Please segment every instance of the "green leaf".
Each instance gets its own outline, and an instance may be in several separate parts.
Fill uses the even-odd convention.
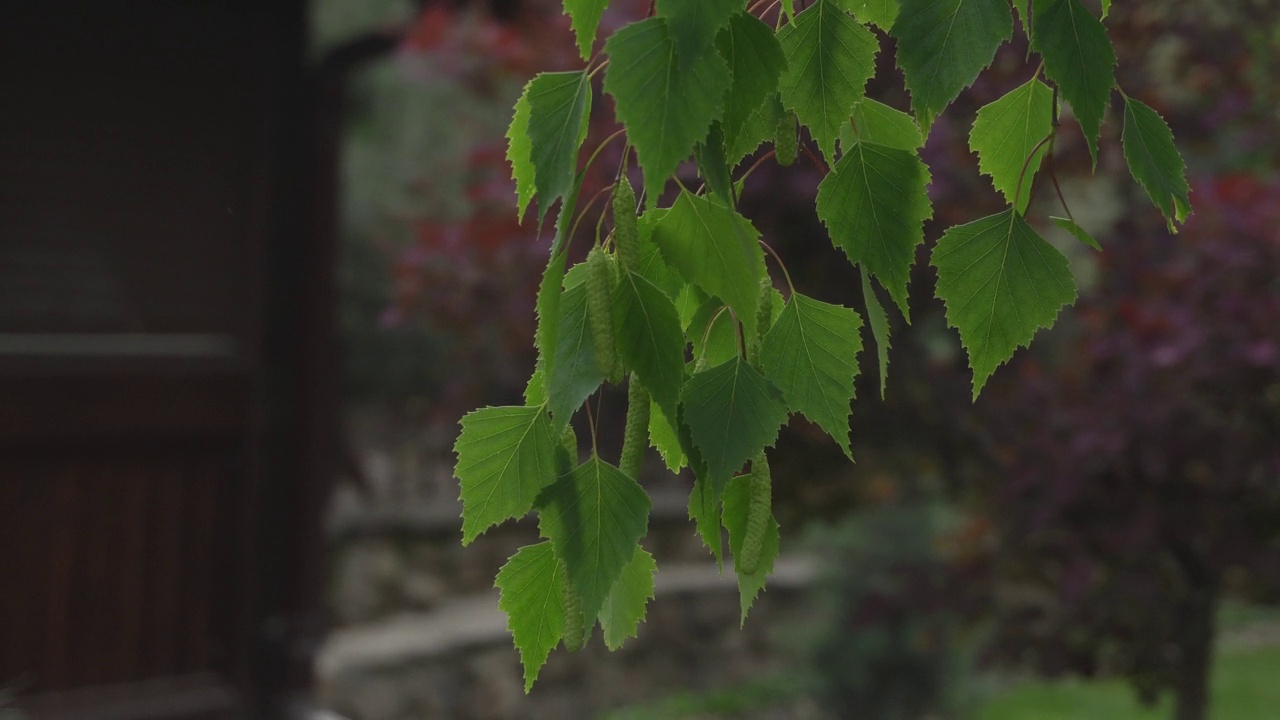
[[[535,303],[537,324],[535,334],[535,347],[538,353],[537,368],[544,379],[553,375],[555,358],[554,343],[558,334],[559,306],[566,274],[567,246],[566,237],[573,224],[572,218],[581,186],[581,173],[561,207],[556,226],[556,232],[552,245],[550,258],[541,279]]]
[[[748,333],[754,332],[756,321],[755,314],[760,278],[764,271],[763,252],[758,243],[759,236],[752,224],[732,209],[704,197],[695,196],[685,190],[654,228],[653,238],[668,263],[688,281],[697,285],[707,293],[719,297],[734,310]]]
[[[600,20],[610,0],[564,0],[563,4],[565,13],[571,17],[571,25],[576,37],[577,44],[582,59],[586,61],[590,58]]]
[[[879,45],[872,33],[842,10],[834,0],[818,0],[779,32],[778,37],[787,61],[787,67],[780,81],[781,96],[784,106],[795,111],[799,120],[807,126],[822,151],[829,159],[834,157],[834,148],[840,129],[848,120],[855,103],[863,97],[865,83],[875,72],[875,58]]]
[[[606,645],[610,650],[618,650],[627,637],[636,637],[639,623],[645,618],[647,602],[654,598],[654,577],[657,567],[653,556],[641,547],[636,547],[633,555],[614,584],[605,600],[599,618]]]
[[[773,384],[738,356],[733,359],[693,376],[686,384],[683,394],[684,418],[689,427],[693,442],[708,465],[709,474],[714,486],[719,487],[752,456],[775,441],[779,427],[786,421],[787,409],[781,394]]]
[[[888,352],[891,346],[891,338],[887,315],[869,279],[869,274],[861,271],[860,275],[864,300],[868,315],[868,321],[877,352],[881,399],[885,399],[887,380],[888,358]]]
[[[786,59],[773,31],[769,26],[746,12],[741,12],[733,16],[717,38],[717,44],[732,73],[732,81],[726,97],[722,123],[725,143],[730,162],[742,156],[733,154],[734,149],[745,143],[744,133],[753,115],[760,112],[764,103],[777,91],[779,79],[786,64]]]
[[[713,123],[710,131],[705,141],[698,144],[696,153],[700,176],[704,179],[705,183],[718,198],[721,203],[728,207],[733,207],[735,203],[729,166],[725,153],[725,143],[721,124],[717,121]]]
[[[718,569],[723,570],[723,550],[721,546],[721,524],[720,499],[724,482],[717,486],[710,477],[707,465],[693,440],[682,405],[678,410],[676,428],[681,447],[694,476],[694,483],[690,496],[688,512],[689,518],[694,521],[697,533],[716,560]]]
[[[1009,204],[1016,204],[1017,212],[1024,214],[1029,203],[1034,177],[1048,148],[1048,143],[1041,144],[1052,131],[1053,91],[1037,79],[1033,79],[980,109],[970,135],[970,149],[978,155],[980,170],[991,177],[994,187],[1003,194]]]
[[[671,473],[677,473],[688,463],[683,451],[673,423],[665,417],[660,406],[652,400],[649,418],[649,436],[651,446],[656,449]]]
[[[526,209],[535,192],[531,142],[528,132],[530,108],[528,96],[533,83],[532,79],[525,87],[514,107],[513,118],[506,134],[508,142],[507,158],[512,166],[512,174],[515,181],[518,205],[518,217],[523,218]]]
[[[779,388],[792,411],[802,413],[829,433],[852,460],[849,436],[850,403],[854,396],[854,380],[857,373],[856,356],[862,349],[860,333],[862,322],[855,310],[821,302],[798,293],[794,293],[761,344],[760,360],[764,375]]]
[[[626,366],[635,372],[668,417],[674,417],[683,379],[684,357],[684,336],[675,308],[669,297],[651,283],[635,273],[622,272],[613,299],[613,315],[619,352]]]
[[[749,609],[760,592],[765,586],[767,576],[772,573],[779,550],[779,526],[775,518],[770,516],[756,570],[750,574],[743,573],[737,568],[736,559],[740,555],[742,541],[746,527],[750,493],[750,475],[741,475],[732,479],[725,488],[723,500],[724,507],[723,522],[729,534],[730,549],[735,558],[735,571],[738,580],[741,612],[741,623],[745,624]]]
[[[1009,359],[1018,347],[1028,345],[1038,328],[1050,326],[1062,307],[1075,301],[1076,289],[1066,258],[1037,234],[1025,220],[1010,208],[1002,213],[949,229],[939,241],[931,258],[938,271],[937,294],[945,302],[948,324],[958,329],[974,373],[974,399],[995,369]]]
[[[617,32],[605,43],[610,62],[605,76],[604,89],[615,98],[616,116],[625,125],[644,172],[645,184],[650,201],[656,200],[665,181],[691,153],[696,143],[706,137],[712,121],[720,117],[731,78],[729,69],[718,53],[702,53],[693,62],[681,65],[664,18],[651,18],[628,25]]]
[[[1031,32],[1031,25],[1028,10],[1030,0],[1013,0],[1013,4],[1017,11],[1018,17],[1028,38],[1030,38]]]
[[[1125,157],[1131,173],[1165,217],[1169,231],[1176,234],[1176,223],[1183,223],[1191,211],[1189,196],[1190,190],[1185,177],[1185,166],[1176,148],[1171,131],[1157,112],[1139,101],[1126,97],[1122,141]]]
[[[535,369],[527,382],[523,396],[526,405],[534,406],[543,405],[547,400],[544,377],[541,369]]]
[[[597,618],[609,592],[636,550],[637,544],[646,531],[651,504],[648,496],[638,483],[613,466],[595,456],[546,489],[537,500],[541,509],[539,527],[541,534],[553,543],[557,556],[562,560],[571,583],[581,599],[584,617]]]
[[[587,262],[581,262],[571,267],[563,274],[562,287],[564,291],[571,290],[584,284],[588,273]]]
[[[695,315],[701,307],[710,297],[695,285],[685,284],[676,298],[676,304],[682,328],[687,332]]]
[[[1111,43],[1101,22],[1090,13],[1079,0],[1035,0],[1031,47],[1042,55],[1047,76],[1057,84],[1064,99],[1069,102],[1085,136],[1094,165],[1097,161],[1097,144],[1103,117],[1115,81],[1114,72],[1116,60]]]
[[[669,298],[676,299],[687,285],[677,272],[669,266],[653,239],[653,231],[657,224],[668,212],[669,208],[654,208],[644,213],[638,220],[638,240],[640,247],[640,275],[664,292]]]
[[[1101,0],[1101,15],[1104,20],[1108,16],[1111,4],[1111,0]]]
[[[549,387],[549,407],[558,427],[563,427],[582,404],[605,379],[597,365],[587,315],[586,288],[579,284],[564,292],[560,305],[560,317],[557,329],[554,364]]]
[[[690,497],[689,516],[694,522],[697,533],[716,560],[718,569],[723,569],[723,552],[721,532],[721,519],[720,500],[721,494],[716,489],[711,479],[705,475],[695,473],[695,481]]]
[[[769,328],[771,328],[786,307],[786,300],[776,288],[772,288],[770,292],[771,303],[769,317]]]
[[[585,71],[572,72],[541,73],[531,81],[526,91],[529,107],[527,135],[531,141],[531,158],[534,168],[534,182],[538,199],[540,221],[554,201],[568,194],[574,184],[578,152],[586,136],[591,103],[591,87]]]
[[[529,692],[551,651],[560,641],[564,632],[565,619],[558,578],[559,562],[549,541],[520,548],[498,572],[495,584],[500,591],[499,608],[508,615],[507,626],[510,630],[524,666],[525,692]]]
[[[851,145],[840,160],[819,186],[817,197],[817,211],[836,246],[844,250],[849,259],[880,279],[903,313],[907,316],[907,286],[916,246],[923,241],[923,224],[933,211],[926,190],[930,178],[928,170],[915,152],[862,142]]]
[[[890,34],[897,39],[898,62],[904,73],[916,115],[927,132],[935,117],[991,63],[999,46],[1012,36],[1012,14],[1007,0],[901,0],[901,8]]]
[[[720,299],[713,297],[707,299],[694,314],[689,327],[688,336],[692,346],[695,365],[712,366],[721,364],[738,354],[737,328],[732,315]]]
[[[1100,244],[1086,231],[1071,219],[1051,216],[1050,220],[1061,229],[1069,233],[1082,243],[1098,251],[1102,250]]]
[[[844,124],[840,133],[840,144],[842,149],[850,147],[860,140],[864,142],[910,151],[914,151],[923,146],[924,140],[914,119],[909,115],[869,98],[864,98],[856,103],[852,112],[852,122]]]
[[[872,24],[887,32],[891,29],[899,13],[899,5],[898,0],[846,0],[853,14],[859,21]]]
[[[711,49],[718,33],[729,21],[732,16],[744,10],[745,0],[658,0],[656,10],[658,16],[666,20],[679,57],[682,62],[691,63]]]
[[[728,144],[726,157],[733,166],[744,157],[752,153],[765,141],[772,140],[780,119],[786,111],[783,108],[778,94],[774,93],[769,97],[752,113],[735,138]]]
[[[461,421],[462,430],[454,449],[458,457],[455,474],[459,478],[463,505],[463,545],[467,544],[491,526],[510,518],[518,518],[529,512],[539,492],[556,479],[554,450],[556,445],[549,419],[543,407],[506,407],[484,407],[467,414]]]

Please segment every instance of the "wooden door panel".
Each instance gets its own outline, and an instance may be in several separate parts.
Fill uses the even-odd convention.
[[[234,573],[230,573],[239,538],[234,532],[233,500],[241,485],[235,474],[236,450],[216,445],[180,448],[140,445],[133,448],[8,456],[0,473],[0,495],[17,522],[5,524],[5,560],[0,565],[0,587],[23,591],[6,593],[6,610],[23,622],[7,624],[0,678],[23,677],[30,693],[56,692],[72,688],[141,681],[164,676],[229,672],[234,646]]]

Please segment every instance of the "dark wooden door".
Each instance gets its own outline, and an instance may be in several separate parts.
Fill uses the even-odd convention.
[[[305,150],[303,3],[213,0],[92,1],[64,3],[18,2],[0,12],[0,461],[0,684],[20,691],[19,706],[39,717],[242,717],[264,713],[271,696],[283,692],[284,674],[262,671],[280,637],[288,592],[271,586],[307,544],[275,539],[268,530],[298,524],[291,518],[272,518],[305,476],[306,425],[285,430],[302,408],[293,350],[267,342],[268,328],[306,326],[305,281],[277,275],[282,253],[301,248]]]

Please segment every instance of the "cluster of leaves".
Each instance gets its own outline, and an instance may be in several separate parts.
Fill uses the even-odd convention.
[[[1097,295],[1081,305],[1075,340],[1054,363],[1023,363],[993,388],[984,425],[988,443],[1005,479],[992,492],[991,515],[1002,538],[999,571],[1009,585],[1035,589],[1004,607],[994,649],[1050,673],[1107,671],[1129,677],[1149,698],[1161,690],[1203,686],[1205,665],[1196,665],[1198,645],[1212,639],[1195,631],[1212,623],[1214,604],[1228,591],[1244,592],[1256,600],[1280,601],[1280,490],[1280,329],[1276,269],[1280,267],[1280,214],[1274,202],[1280,181],[1273,171],[1268,178],[1228,174],[1197,184],[1197,215],[1174,246],[1131,225],[1129,243],[1108,253]]]
[[[539,224],[560,203],[551,256],[538,293],[537,366],[522,406],[482,408],[465,416],[457,446],[465,544],[496,523],[537,510],[544,543],[519,550],[497,577],[529,687],[552,649],[560,642],[573,649],[598,622],[610,648],[635,632],[653,588],[654,559],[638,545],[646,530],[650,500],[638,483],[635,428],[644,429],[670,470],[692,469],[690,516],[718,561],[722,560],[721,531],[727,529],[745,613],[771,570],[778,549],[778,527],[769,512],[767,450],[790,414],[802,414],[824,429],[849,454],[849,414],[864,321],[858,312],[798,293],[777,255],[788,296],[774,290],[760,233],[736,208],[739,189],[767,153],[739,173],[735,168],[766,142],[781,163],[801,153],[824,172],[815,207],[833,242],[859,270],[882,382],[887,368],[888,324],[875,284],[906,314],[908,277],[932,210],[927,190],[931,174],[918,153],[933,121],[973,81],[1013,33],[1015,9],[1005,0],[817,0],[803,8],[784,0],[774,15],[738,0],[655,0],[651,16],[616,29],[594,56],[596,30],[608,0],[565,0],[585,69],[539,74],[526,85],[507,136],[521,214],[536,196]],[[931,257],[939,277],[937,292],[969,355],[975,396],[994,370],[1076,298],[1067,262],[1024,217],[1035,176],[1056,135],[1060,97],[1070,104],[1095,157],[1101,124],[1116,88],[1113,53],[1102,22],[1078,0],[1024,0],[1013,3],[1039,60],[1032,79],[979,111],[969,143],[1009,205],[1006,211],[946,230]],[[569,268],[584,173],[579,162],[600,74],[643,178],[643,204],[630,199],[626,152],[614,186],[613,232],[595,237],[594,260]],[[1124,105],[1124,149],[1131,171],[1173,227],[1189,213],[1189,191],[1171,133],[1154,110],[1120,92]],[[625,379],[631,388],[622,462],[610,465],[595,450],[581,463],[570,420],[603,383]],[[876,31],[893,36],[914,112],[905,113],[864,96],[881,44]],[[703,188],[666,193],[669,180],[692,157]],[[1087,243],[1096,244],[1068,217],[1057,222]]]

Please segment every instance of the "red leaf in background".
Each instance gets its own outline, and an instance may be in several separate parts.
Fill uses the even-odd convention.
[[[495,213],[470,216],[463,229],[463,234],[469,245],[488,255],[492,255],[516,239],[524,235],[526,231],[516,221],[513,213],[507,212],[499,214]]]
[[[442,5],[436,4],[427,8],[417,17],[412,26],[404,35],[402,43],[404,47],[421,52],[429,52],[437,48],[448,38],[456,23],[455,14],[451,9]]]

